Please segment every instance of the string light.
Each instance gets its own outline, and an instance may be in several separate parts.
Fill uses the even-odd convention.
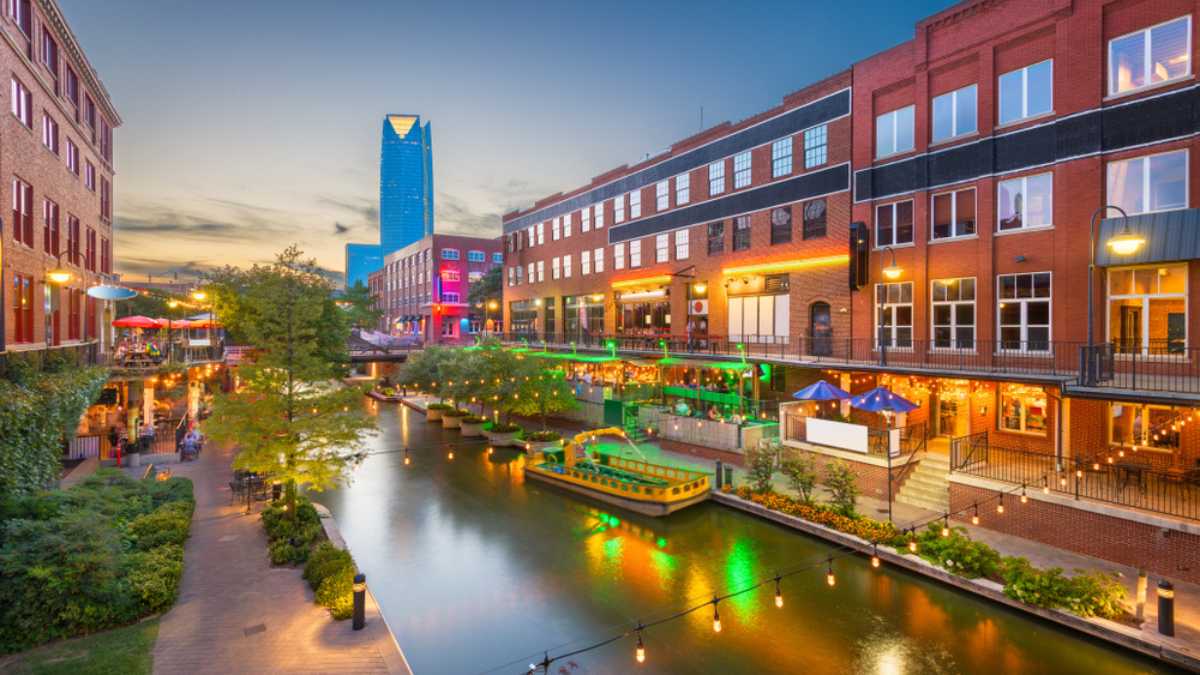
[[[978,503],[974,503],[974,512],[971,519],[972,525],[979,525],[980,521],[978,510]]]
[[[1042,490],[1043,494],[1049,494],[1050,490],[1048,482],[1048,476],[1043,476],[1043,485]]]
[[[872,547],[872,551],[871,564],[873,568],[880,568],[880,560],[878,554],[877,544],[873,542]]]
[[[834,587],[836,583],[836,577],[835,577],[832,565],[833,559],[831,556],[828,560],[828,565],[826,579],[828,586]]]
[[[447,454],[447,458],[452,461],[454,458],[454,454],[453,450],[449,450]]]
[[[639,664],[645,662],[645,649],[642,634],[642,624],[639,623],[637,631],[637,643],[635,653],[636,660]]]
[[[1022,483],[1020,500],[1022,504],[1028,504],[1028,497],[1026,493],[1026,484]]]
[[[910,552],[915,553],[917,552],[918,546],[915,533],[915,527],[909,534],[908,548]]]
[[[720,633],[722,629],[721,621],[718,609],[719,598],[715,597],[712,602],[713,606],[713,631],[716,633]]]
[[[1004,512],[1004,508],[1003,499],[1004,493],[999,493],[999,500],[996,509],[997,513],[1002,515]]]

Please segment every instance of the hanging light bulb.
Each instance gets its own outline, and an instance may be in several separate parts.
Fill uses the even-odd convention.
[[[714,609],[713,618],[713,631],[717,633],[721,632],[722,627],[718,609],[718,605],[719,599],[714,597],[713,602]]]
[[[979,525],[980,521],[978,510],[978,505],[976,502],[974,505],[974,511],[971,519],[972,525]]]
[[[453,450],[449,450],[447,454],[447,458],[452,461],[454,458],[454,454]]]
[[[784,603],[780,582],[782,577],[776,576],[775,579],[775,606],[778,608],[782,608]]]
[[[487,449],[487,455],[492,455],[494,451],[494,448],[490,446]]]
[[[1022,484],[1022,490],[1020,500],[1022,504],[1028,504],[1028,497],[1026,493],[1026,488],[1025,484]]]
[[[1042,490],[1043,494],[1049,494],[1050,490],[1048,482],[1048,476],[1043,476],[1043,485]]]
[[[948,537],[950,534],[950,529],[948,523],[948,513],[944,514],[943,521],[943,525],[941,529],[941,537]]]
[[[880,568],[880,560],[878,556],[877,548],[877,544],[873,543],[872,546],[872,551],[871,564],[873,568]]]
[[[999,500],[996,509],[997,513],[1002,515],[1004,512],[1004,505],[1003,500],[1004,494],[1000,492],[999,496]]]
[[[642,636],[642,627],[640,623],[637,632],[637,643],[635,653],[636,660],[639,664],[645,662],[645,649]]]
[[[830,587],[834,587],[836,583],[836,578],[832,566],[832,558],[829,558],[826,579],[827,583]]]
[[[910,552],[915,553],[917,552],[918,546],[917,539],[916,541],[915,535],[911,535],[911,537],[908,542],[908,548]]]

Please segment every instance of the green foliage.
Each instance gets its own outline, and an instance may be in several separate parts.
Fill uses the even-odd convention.
[[[468,424],[482,424],[487,422],[488,418],[476,415],[468,415],[462,419],[462,422]]]
[[[455,408],[451,408],[444,411],[443,414],[444,417],[454,417],[463,418],[467,417],[471,415],[470,411],[462,409]]]
[[[349,552],[338,548],[328,541],[324,541],[317,545],[310,555],[303,571],[303,577],[314,591],[319,587],[322,581],[344,567],[354,568],[354,562]]]
[[[349,325],[356,328],[376,329],[383,314],[376,304],[375,298],[371,293],[368,287],[359,280],[352,286],[345,289],[338,301]]]
[[[317,603],[328,608],[335,619],[341,620],[351,617],[353,606],[352,587],[357,568],[349,552],[337,548],[328,542],[323,542],[314,549],[310,555],[304,571],[304,577],[316,593],[315,599]]]
[[[984,543],[971,540],[966,534],[965,528],[957,527],[950,528],[948,536],[941,536],[942,525],[932,524],[918,536],[918,556],[966,578],[997,578],[1001,563],[1001,557],[996,550]]]
[[[817,483],[817,476],[815,462],[811,457],[805,454],[801,454],[797,456],[783,461],[780,468],[787,478],[790,485],[798,494],[802,502],[811,504],[814,490]]]
[[[435,393],[441,397],[445,397],[446,382],[452,380],[455,351],[449,348],[435,345],[430,345],[421,350],[410,354],[398,374],[398,382],[409,387],[416,388],[422,391]]]
[[[562,439],[562,435],[558,432],[550,430],[544,430],[542,431],[537,431],[527,435],[524,439],[534,442],[545,442],[558,441]]]
[[[1061,568],[1038,569],[1034,567],[1023,557],[1004,558],[1000,573],[1005,583],[1004,592],[1010,597],[1024,603],[1045,608],[1065,609],[1081,616],[1095,616],[1111,619],[1120,618],[1125,612],[1126,589],[1115,575],[1077,570],[1074,577],[1066,577]]]
[[[543,430],[547,428],[547,417],[576,409],[579,405],[573,387],[566,382],[564,374],[558,370],[549,369],[542,359],[525,358],[516,360],[514,387],[509,398],[511,402],[508,409],[513,413],[524,416],[539,416]]]
[[[830,492],[830,504],[837,512],[850,517],[857,516],[856,509],[857,498],[860,493],[857,484],[857,478],[846,462],[834,461],[826,465],[825,478],[823,484]]]
[[[96,400],[107,377],[106,370],[99,368],[66,368],[58,372],[47,372],[35,369],[22,359],[8,361],[8,379],[0,379],[0,465],[0,495],[28,495],[52,485],[59,478],[64,437],[73,433],[88,405]]]
[[[522,431],[522,427],[520,425],[513,423],[507,423],[501,422],[499,423],[493,423],[486,427],[487,430],[493,433],[513,433]]]
[[[127,623],[169,607],[175,598],[182,572],[182,541],[186,539],[192,508],[190,490],[179,486],[186,479],[175,479],[170,486],[132,479],[118,471],[103,469],[76,487],[7,499],[2,509],[3,524],[0,528],[0,652],[16,651],[44,642],[100,630]],[[165,528],[160,542],[151,541],[154,527]]]
[[[313,545],[324,537],[318,513],[305,497],[297,497],[294,518],[287,504],[269,506],[260,513],[269,542],[269,552],[272,563],[278,565],[292,565],[305,562]]]
[[[772,491],[772,481],[775,468],[776,453],[772,448],[755,447],[747,450],[746,457],[747,480],[753,491],[757,493],[767,493]]]
[[[500,301],[501,297],[502,267],[496,266],[491,268],[480,278],[470,284],[468,294],[468,303],[473,307],[479,304],[485,304],[485,313],[489,318],[498,319],[501,313],[501,309],[491,310],[486,310],[486,303],[490,301]]]

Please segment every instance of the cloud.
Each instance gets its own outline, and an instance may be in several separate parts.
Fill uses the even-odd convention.
[[[348,226],[344,225],[339,222],[334,222],[334,234],[338,236],[348,233],[351,228]]]
[[[160,277],[173,277],[177,275],[181,279],[198,279],[206,272],[220,266],[204,260],[191,260],[179,262],[173,262],[156,259],[126,256],[118,256],[116,260],[118,267],[117,271],[124,275],[133,275],[139,278],[149,275]]]
[[[475,210],[464,201],[452,195],[439,192],[437,196],[437,215],[436,222],[440,229],[444,224],[450,232],[468,235],[493,237],[499,236],[501,228],[501,213],[497,211],[491,211],[483,212]]]
[[[372,229],[379,229],[379,215],[378,204],[374,199],[359,197],[342,198],[325,195],[316,197],[317,204],[334,208],[355,216],[361,220],[363,224]]]

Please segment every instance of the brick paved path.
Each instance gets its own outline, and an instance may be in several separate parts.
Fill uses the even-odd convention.
[[[198,461],[171,466],[176,474],[193,479],[197,504],[190,537],[185,549],[185,570],[178,602],[163,618],[154,651],[154,674],[159,675],[216,673],[409,673],[408,666],[373,602],[368,602],[366,629],[354,632],[349,621],[333,622],[326,610],[313,604],[313,596],[299,569],[270,567],[266,539],[258,515],[244,516],[244,504],[230,505],[230,450],[209,446]]]

